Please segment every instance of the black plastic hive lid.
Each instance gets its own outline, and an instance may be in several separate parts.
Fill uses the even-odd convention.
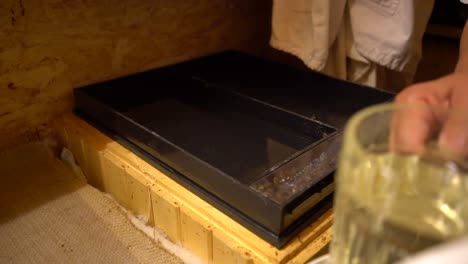
[[[283,246],[290,238],[331,205],[330,195],[333,184],[332,173],[336,166],[337,153],[340,146],[340,131],[345,121],[353,112],[367,105],[389,100],[393,95],[384,92],[335,80],[316,73],[302,71],[235,52],[227,52],[204,58],[81,88],[75,90],[75,109],[77,113],[159,168],[165,170],[168,175],[264,239],[278,247]]]

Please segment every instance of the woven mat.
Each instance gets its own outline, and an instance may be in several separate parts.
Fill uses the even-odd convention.
[[[119,207],[116,202],[94,188],[86,184],[85,180],[72,173],[71,169],[55,158],[43,144],[37,143],[16,148],[0,154],[0,263],[182,263],[180,259],[172,255],[134,227],[129,221],[127,216]]]

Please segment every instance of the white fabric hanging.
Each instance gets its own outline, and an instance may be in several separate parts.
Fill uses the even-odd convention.
[[[338,78],[344,79],[359,83],[383,88],[407,85],[412,80],[421,56],[422,38],[435,0],[274,0],[273,5],[271,45],[276,48],[292,54],[298,57],[310,68]]]

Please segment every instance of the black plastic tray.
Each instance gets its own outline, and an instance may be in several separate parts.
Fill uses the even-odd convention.
[[[390,99],[390,94],[334,80],[315,73],[308,73],[234,52],[228,52],[193,61],[81,88],[75,90],[75,109],[77,113],[155,165],[167,171],[170,176],[275,246],[281,247],[296,233],[332,204],[330,197],[318,202],[312,195],[333,184],[333,177],[329,177],[334,170],[341,138],[340,131],[343,123],[354,111],[365,105]],[[363,100],[349,104],[345,99],[343,106],[323,105],[328,100],[326,95],[319,93],[321,98],[302,99],[307,89],[299,93],[301,85],[319,90],[324,88],[317,85],[324,81],[338,92],[334,97],[348,89],[354,88],[354,96],[361,93]],[[294,88],[278,89],[295,83],[300,85]],[[303,108],[288,107],[288,103],[292,106],[303,105]],[[314,118],[310,118],[308,110],[313,112]]]
[[[270,104],[331,126],[341,130],[350,116],[357,111],[367,106],[391,100],[394,95],[388,92],[332,78],[325,75],[311,71],[304,71],[288,66],[232,51],[228,51],[223,53],[194,60],[188,63],[177,64],[171,67],[174,71],[187,77],[202,81],[207,85],[229,89]]]

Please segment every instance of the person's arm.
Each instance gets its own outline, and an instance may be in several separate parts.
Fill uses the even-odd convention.
[[[465,24],[461,38],[460,43],[459,53],[459,57],[458,62],[455,69],[455,72],[464,72],[468,73],[468,20]]]

